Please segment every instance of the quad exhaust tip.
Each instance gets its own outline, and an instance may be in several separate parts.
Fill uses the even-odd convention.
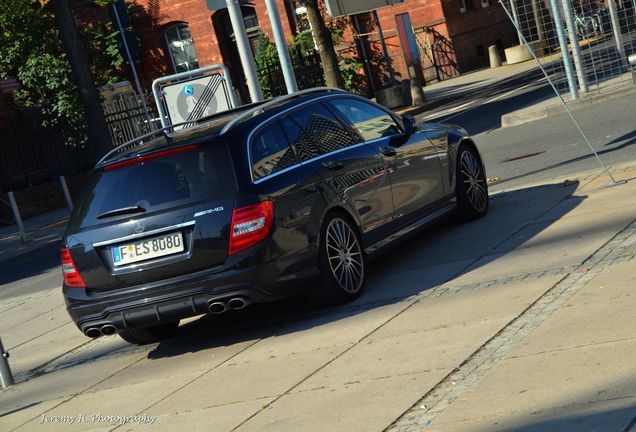
[[[216,302],[211,302],[208,307],[208,310],[213,314],[220,314],[225,312],[229,309],[226,303],[221,301],[214,301]]]
[[[111,324],[105,324],[107,325],[103,325],[100,330],[102,335],[106,336],[113,335],[117,333],[117,330],[115,326]]]
[[[244,308],[247,306],[247,302],[244,298],[240,297],[236,297],[231,299],[228,301],[228,306],[230,309],[239,310]]]
[[[85,335],[91,338],[96,338],[102,335],[102,333],[100,329],[96,327],[91,327],[85,330]]]
[[[84,331],[85,335],[91,338],[96,338],[102,336],[108,336],[113,335],[117,333],[117,329],[114,325],[109,323],[110,324],[105,324],[100,327],[94,326],[96,327],[89,327]]]
[[[215,301],[208,304],[208,310],[213,314],[220,314],[226,312],[231,309],[234,310],[239,310],[245,308],[249,303],[247,299],[243,297],[233,297],[226,301]]]

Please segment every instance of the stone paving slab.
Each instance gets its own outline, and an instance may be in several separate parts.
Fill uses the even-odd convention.
[[[189,431],[196,432],[229,432],[274,400],[274,398],[265,398],[217,406],[212,406],[204,408],[192,408],[186,411],[176,413],[172,412],[160,414],[151,428],[146,425],[140,424],[132,424],[115,430],[129,431],[134,432],[147,432],[151,430],[168,431],[179,431],[185,428]]]
[[[182,385],[182,381],[171,377],[156,377],[143,383],[133,384],[125,387],[79,394],[65,401],[55,408],[50,414],[52,416],[72,418],[82,415],[86,415],[86,422],[77,421],[73,424],[58,421],[54,421],[41,424],[42,418],[38,418],[20,427],[17,431],[45,430],[49,432],[76,430],[84,430],[88,427],[97,428],[104,428],[106,422],[91,422],[92,416],[99,415],[104,417],[113,416],[134,416],[168,395]],[[185,375],[179,378],[186,379],[193,377]]]
[[[482,378],[469,390],[434,420],[435,425],[440,431],[444,425],[446,430],[455,431],[454,423],[495,417],[500,417],[499,424],[505,429],[502,417],[520,420],[529,418],[531,414],[574,406],[584,407],[591,403],[631,398],[631,405],[636,399],[635,384],[636,364],[630,360],[634,355],[635,339],[630,340],[576,348],[568,350],[507,359],[501,362]],[[635,411],[623,412],[622,422],[623,429],[635,415]],[[535,414],[532,418],[532,422],[544,421],[543,416]],[[621,432],[622,428],[611,429],[607,426],[604,430]],[[577,415],[586,415],[583,408]],[[607,417],[613,417],[616,413],[610,413]],[[559,334],[558,329],[554,329],[554,334]],[[509,430],[515,425],[508,425]]]
[[[434,419],[431,430],[439,431],[484,430],[597,430],[624,432],[626,426],[636,417],[636,365],[632,360],[636,343],[636,327],[633,316],[633,260],[607,266],[592,279],[504,358]]]
[[[305,432],[344,431],[366,432],[377,431],[384,425],[390,423],[395,416],[404,411],[417,395],[416,389],[428,386],[442,376],[443,372],[437,373],[422,373],[368,381],[354,382],[334,388],[324,387],[296,393],[278,400],[236,430],[240,432],[257,431],[301,431]],[[360,369],[365,367],[365,363],[357,365]]]

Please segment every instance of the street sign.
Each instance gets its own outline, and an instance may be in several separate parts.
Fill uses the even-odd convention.
[[[163,88],[164,101],[172,124],[193,120],[193,121],[219,112],[225,111],[231,108],[231,104],[227,96],[229,90],[226,85],[223,75],[219,73],[205,75],[186,82],[173,85],[168,85]]]
[[[162,127],[166,127],[172,124],[187,122],[194,122],[203,117],[228,110],[237,106],[234,91],[227,67],[221,64],[205,67],[159,78],[154,81],[152,87],[155,100],[158,109]]]
[[[402,0],[325,0],[326,5],[329,16],[334,17],[349,15],[353,15],[359,13],[368,12],[380,8],[405,2]]]

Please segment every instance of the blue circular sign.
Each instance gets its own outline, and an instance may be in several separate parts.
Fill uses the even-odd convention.
[[[194,90],[192,86],[193,85],[185,85],[182,90],[183,92],[186,96],[190,96],[193,94]]]

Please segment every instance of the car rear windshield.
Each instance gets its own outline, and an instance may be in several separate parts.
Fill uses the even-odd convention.
[[[234,195],[236,187],[231,161],[226,145],[220,142],[163,157],[147,160],[141,163],[94,173],[90,176],[78,201],[71,226],[83,227],[107,221],[118,217],[103,217],[105,213],[132,207],[139,207],[148,212],[159,210],[202,199]]]

